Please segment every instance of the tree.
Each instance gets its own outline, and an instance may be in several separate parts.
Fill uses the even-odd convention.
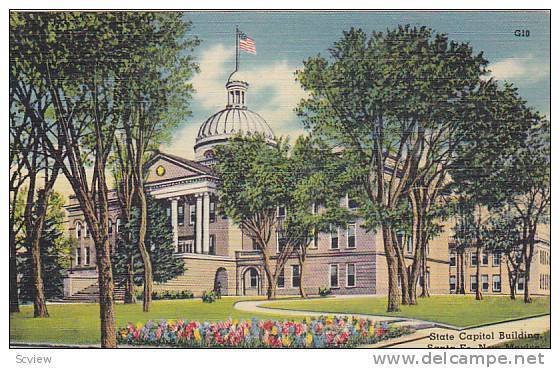
[[[362,202],[362,212],[372,231],[381,226],[383,245],[388,271],[388,311],[399,311],[400,299],[397,277],[400,269],[405,296],[403,301],[410,304],[408,284],[415,285],[416,272],[412,273],[413,279],[409,281],[407,272],[403,270],[404,256],[396,243],[395,226],[400,223],[405,209],[404,201],[419,188],[429,186],[433,188],[420,199],[419,213],[428,212],[445,181],[448,159],[453,156],[454,145],[450,143],[458,127],[457,121],[465,117],[461,112],[464,96],[472,92],[485,69],[487,62],[481,55],[474,55],[469,45],[449,41],[445,35],[436,34],[425,27],[400,26],[385,33],[374,32],[369,39],[363,31],[351,29],[330,50],[331,61],[319,56],[305,60],[303,70],[297,71],[297,79],[310,96],[299,104],[298,111],[306,127],[342,151],[342,156],[346,158],[363,190],[365,198]],[[419,268],[422,252],[417,251],[413,268]],[[419,236],[413,236],[416,248],[425,243]],[[426,227],[421,223],[412,227],[423,232]]]
[[[268,141],[263,135],[254,134],[234,137],[226,144],[216,147],[216,157],[218,162],[215,166],[216,171],[221,180],[218,189],[219,201],[222,211],[237,224],[246,234],[254,240],[257,249],[260,253],[263,260],[263,266],[267,280],[267,299],[274,299],[278,277],[293,249],[293,243],[287,243],[282,240],[283,234],[278,234],[280,243],[277,255],[275,242],[270,242],[275,231],[282,231],[282,218],[276,214],[279,206],[290,207],[289,194],[292,189],[290,178],[285,174],[289,172],[289,163],[288,158],[289,147],[285,140],[277,139],[273,142]],[[276,254],[276,262],[273,268],[270,257],[272,253]]]
[[[487,206],[490,210],[508,205],[515,213],[515,217],[522,221],[522,251],[525,267],[525,284],[529,286],[531,264],[533,259],[536,241],[537,225],[548,222],[550,202],[550,122],[539,113],[528,107],[512,84],[506,82],[501,87],[496,81],[481,81],[481,88],[466,102],[471,105],[471,124],[465,124],[463,136],[452,172],[453,180],[458,188],[475,202]],[[531,302],[529,287],[526,285],[524,299],[527,304]]]
[[[44,284],[44,291],[45,299],[59,299],[63,297],[63,280],[66,270],[70,263],[70,254],[73,244],[72,239],[64,236],[64,217],[63,206],[64,202],[63,197],[59,193],[53,192],[49,200],[48,211],[45,222],[45,226],[40,240],[41,262],[42,272]],[[20,282],[20,298],[24,301],[33,301],[34,297],[34,285],[31,248],[28,244],[23,243],[20,253],[20,265],[19,269],[22,270]]]
[[[153,271],[153,278],[155,282],[166,282],[184,273],[184,264],[182,260],[174,256],[174,250],[172,226],[167,215],[166,208],[157,201],[148,197],[147,211],[148,215],[147,224],[146,242]],[[121,226],[123,235],[129,232],[131,236],[119,237],[113,258],[113,265],[116,283],[125,283],[132,279],[132,285],[143,285],[145,274],[143,269],[144,265],[137,244],[138,228],[140,224],[140,213],[139,209],[133,209],[130,223],[125,223]],[[129,271],[129,264],[132,264],[132,272]],[[124,241],[131,238],[129,242]]]
[[[338,226],[346,223],[352,218],[356,218],[348,210],[340,205],[341,193],[347,193],[348,186],[347,177],[343,175],[345,170],[344,163],[320,138],[299,136],[296,141],[289,157],[289,172],[285,173],[292,182],[293,189],[288,194],[290,198],[286,207],[286,217],[283,223],[283,228],[286,244],[296,254],[300,268],[300,280],[299,291],[302,298],[306,298],[305,285],[305,262],[307,258],[307,249],[316,238],[319,232],[328,232],[333,225]]]
[[[504,208],[493,213],[489,219],[483,236],[487,248],[496,254],[500,254],[506,262],[508,273],[508,279],[510,291],[510,299],[516,300],[516,290],[520,277],[524,277],[522,246],[523,242],[522,235],[522,222],[514,216],[511,210]]]
[[[190,53],[199,42],[197,38],[185,37],[192,24],[183,21],[181,13],[154,13],[144,12],[130,16],[135,48],[131,60],[142,60],[142,63],[129,63],[121,69],[121,78],[128,80],[123,92],[125,105],[121,111],[122,135],[117,138],[116,144],[115,176],[116,186],[125,220],[129,222],[132,206],[138,207],[140,213],[137,240],[137,245],[143,264],[144,276],[143,311],[149,312],[153,287],[153,272],[148,250],[146,246],[147,203],[144,186],[146,174],[144,166],[150,155],[164,142],[169,140],[171,132],[190,115],[189,104],[193,90],[192,84],[186,82],[197,69]],[[132,301],[128,287],[126,302]]]

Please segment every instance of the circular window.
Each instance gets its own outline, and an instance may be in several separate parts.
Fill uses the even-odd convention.
[[[165,168],[161,165],[156,168],[156,174],[159,176],[163,176],[165,173]]]

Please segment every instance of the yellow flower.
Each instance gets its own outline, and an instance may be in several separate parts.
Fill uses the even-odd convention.
[[[235,327],[238,323],[238,320],[236,319],[235,318],[232,322],[232,323]]]
[[[136,324],[136,329],[139,330],[143,327],[143,324],[139,322]]]
[[[311,322],[311,318],[308,316],[306,316],[305,319],[306,324],[308,324],[308,326]]]
[[[356,331],[360,331],[361,328],[359,323],[356,323],[355,328]]]
[[[196,329],[194,331],[194,337],[197,342],[199,342],[201,340],[201,336],[199,331],[200,330]]]
[[[306,344],[307,346],[311,346],[313,339],[313,338],[312,334],[308,333],[306,336]]]
[[[287,335],[282,338],[282,342],[283,346],[287,347],[290,346],[291,341],[289,337],[289,335],[288,337]]]
[[[271,332],[272,335],[277,335],[277,327],[275,326],[273,326]]]
[[[374,335],[375,331],[374,326],[372,325],[370,325],[369,330],[370,331],[368,331],[370,335]]]

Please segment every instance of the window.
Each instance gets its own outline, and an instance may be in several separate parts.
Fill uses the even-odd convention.
[[[471,255],[471,266],[474,267],[478,264],[478,259],[477,254],[476,252],[472,252]]]
[[[81,248],[76,248],[76,265],[81,265],[82,263],[81,252]]]
[[[338,265],[330,265],[330,278],[329,276],[330,286],[332,288],[338,288],[339,286],[339,282],[338,275],[339,277],[338,270],[339,272]]]
[[[319,248],[318,247],[318,233],[317,229],[314,229],[313,232],[313,237],[312,241],[310,245],[310,248],[315,249]]]
[[[196,220],[196,205],[192,204],[189,207],[190,212],[189,219],[189,223],[191,226],[195,224]]]
[[[348,224],[347,231],[347,247],[350,248],[355,248],[356,245],[355,242],[356,225],[354,224]]]
[[[90,263],[90,247],[85,247],[85,265],[89,265]]]
[[[214,202],[210,202],[209,213],[210,222],[212,223],[216,221],[216,203]]]
[[[210,234],[212,235],[209,235],[209,254],[214,255],[216,254],[216,239],[214,234]]]
[[[499,275],[493,275],[493,292],[501,292],[501,276]]]
[[[277,281],[277,287],[279,288],[283,288],[285,287],[285,283],[284,268],[282,268],[279,272],[278,278]]]
[[[406,242],[407,250],[408,254],[412,254],[413,252],[413,244],[411,235],[406,237]],[[428,246],[427,249],[428,250],[429,250]]]
[[[346,286],[349,287],[355,287],[356,285],[356,269],[355,264],[347,264],[346,281]]]
[[[346,197],[347,199],[347,206],[349,210],[354,211],[358,208],[358,204],[356,200],[352,198],[348,193]]]
[[[185,205],[183,202],[179,202],[178,205],[177,212],[178,210],[178,219],[177,217],[178,225],[180,226],[184,225],[185,217]]]
[[[450,260],[450,265],[451,267],[455,267],[456,265],[456,254],[455,252],[451,252],[450,255],[449,262]]]
[[[89,238],[90,237],[90,233],[88,225],[86,223],[85,228],[85,238]]]
[[[451,275],[449,279],[449,284],[450,292],[453,293],[456,291],[456,277],[455,275]]]
[[[499,266],[501,261],[501,256],[500,252],[494,252],[493,255],[493,266]]]
[[[525,280],[524,276],[520,276],[517,283],[517,290],[520,291],[524,291],[525,285]]]
[[[487,292],[489,289],[489,280],[488,275],[481,275],[482,290],[485,292]]]
[[[252,244],[252,249],[254,250],[258,250],[258,246],[257,242],[255,238],[251,238]]]
[[[488,252],[483,252],[482,255],[482,259],[481,264],[484,265],[488,265],[488,259],[489,257]]]
[[[301,280],[300,269],[299,265],[292,265],[292,287],[299,287],[300,285]]]
[[[78,222],[76,225],[76,237],[77,239],[81,239],[82,233],[82,226],[81,222]]]
[[[470,290],[473,292],[477,290],[477,280],[475,275],[471,275],[470,278]]]
[[[117,233],[119,233],[120,229],[120,225],[121,221],[120,218],[117,218],[116,222],[116,226],[115,231]]]
[[[258,285],[258,273],[256,269],[252,268],[250,270],[250,287],[252,288],[256,288]]]
[[[108,234],[111,235],[113,234],[113,222],[110,218],[108,224]]]
[[[284,206],[278,206],[277,211],[277,217],[282,217],[282,218],[286,216],[286,210]]]
[[[286,239],[284,235],[284,231],[280,230],[279,230],[276,232],[277,236],[277,253],[278,253],[282,252],[286,244]]]
[[[339,246],[338,228],[331,225],[331,235],[330,233],[331,240],[331,244],[330,248],[333,249],[338,249],[339,247]]]

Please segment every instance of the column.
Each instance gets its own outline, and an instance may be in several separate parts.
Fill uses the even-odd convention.
[[[203,253],[208,254],[209,252],[209,229],[210,219],[209,215],[210,203],[210,196],[208,192],[203,194],[203,238],[202,236],[203,242]]]
[[[173,243],[175,248],[175,252],[178,252],[178,202],[177,198],[172,198],[171,201],[171,219],[173,231]]]
[[[198,253],[202,253],[202,237],[203,231],[202,227],[203,213],[203,199],[202,195],[197,195],[196,198],[196,248],[195,252]]]

